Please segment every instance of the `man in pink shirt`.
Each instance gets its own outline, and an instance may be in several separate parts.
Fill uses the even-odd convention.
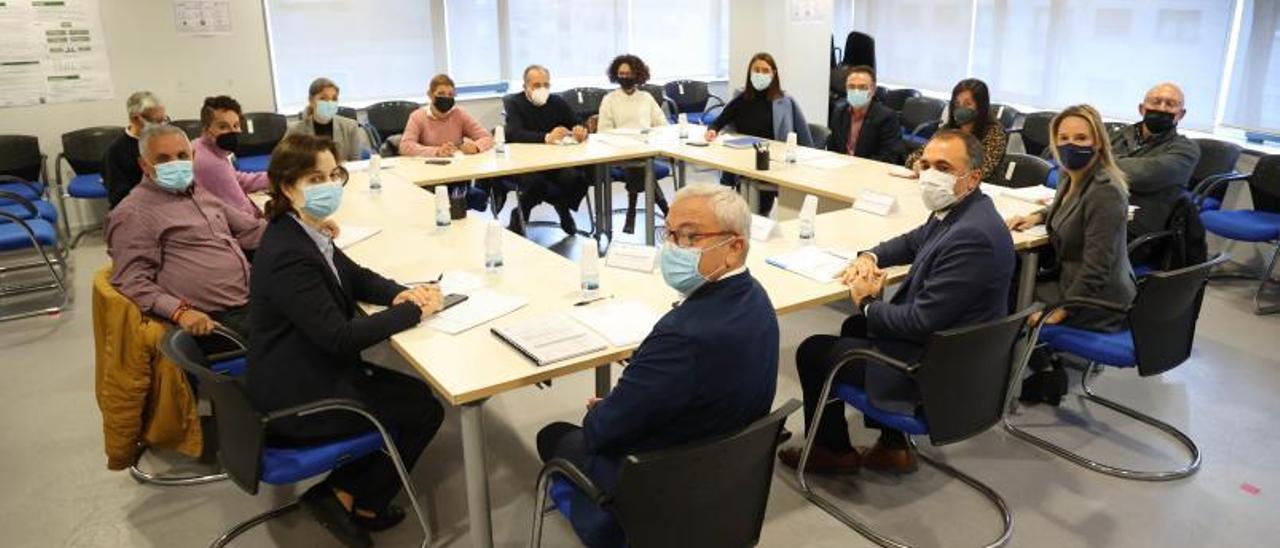
[[[401,155],[449,157],[460,151],[464,154],[475,154],[493,148],[493,138],[489,131],[462,107],[455,105],[456,87],[452,79],[443,73],[431,78],[428,89],[428,106],[413,112],[408,121],[400,142],[399,151]]]
[[[260,216],[260,212],[246,195],[268,188],[268,179],[265,172],[238,172],[234,166],[230,157],[236,150],[241,129],[242,110],[240,104],[229,96],[222,95],[206,98],[201,110],[202,136],[193,142],[195,179],[198,186],[231,207],[252,216]]]

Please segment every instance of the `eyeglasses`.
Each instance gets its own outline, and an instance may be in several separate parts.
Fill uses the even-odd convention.
[[[688,231],[670,231],[665,227],[660,227],[655,230],[658,238],[663,241],[672,243],[679,247],[691,247],[706,238],[720,236],[736,236],[736,233],[730,231],[708,232],[703,233]]]

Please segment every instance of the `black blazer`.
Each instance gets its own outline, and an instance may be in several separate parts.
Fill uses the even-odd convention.
[[[336,279],[317,246],[294,217],[282,214],[269,223],[254,259],[250,291],[251,322],[246,388],[256,407],[264,412],[298,405],[325,398],[351,397],[354,378],[363,375],[366,367],[359,352],[419,323],[421,310],[413,303],[403,303],[367,317],[357,316],[357,300],[387,306],[404,287],[356,264],[335,246],[333,259],[340,278]],[[369,428],[367,422],[348,414],[332,413],[273,423],[273,431],[299,437],[318,437],[344,435]]]
[[[901,126],[897,112],[874,100],[869,106],[855,146],[855,156],[895,164],[901,163],[904,152],[904,147],[901,135]],[[842,101],[829,119],[829,128],[831,132],[827,144],[827,150],[848,155],[847,144],[851,123],[849,105]]]

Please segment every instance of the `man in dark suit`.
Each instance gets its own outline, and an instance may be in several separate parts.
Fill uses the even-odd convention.
[[[550,72],[540,65],[531,65],[524,70],[524,93],[513,94],[504,99],[506,123],[506,141],[513,143],[543,143],[557,145],[569,138],[579,143],[586,142],[588,129],[578,121],[567,101],[550,92]],[[580,168],[561,168],[517,177],[520,190],[519,208],[522,215],[512,215],[509,227],[512,231],[523,234],[521,219],[527,220],[534,206],[545,200],[553,205],[559,217],[561,227],[570,237],[578,230],[571,213],[584,198],[589,184]]]
[[[1011,236],[990,198],[978,191],[983,156],[981,145],[973,136],[958,130],[940,130],[926,145],[921,162],[922,197],[930,213],[924,225],[862,253],[842,276],[860,313],[844,322],[841,336],[815,335],[805,340],[798,349],[796,361],[804,394],[806,426],[810,425],[821,404],[817,399],[831,370],[848,350],[871,347],[909,363],[920,359],[929,336],[935,332],[996,319],[1008,313],[1006,301],[1015,261]],[[861,455],[850,444],[843,402],[822,406],[822,421],[807,469],[817,472],[855,472],[859,467],[902,473],[914,471],[917,464],[903,434],[868,420],[868,427],[882,430],[876,446]],[[837,381],[864,387],[874,406],[894,413],[915,414],[920,401],[913,379],[883,364],[856,362],[840,370]],[[910,272],[890,301],[880,301],[885,275],[880,267],[911,264]],[[799,464],[800,448],[789,448],[779,453],[782,461],[793,468]]]
[[[875,70],[868,66],[856,66],[851,69],[846,79],[846,100],[839,103],[829,120],[830,135],[826,145],[828,150],[892,164],[901,164],[904,151],[901,135],[901,127],[897,113],[888,107],[873,100],[876,88]]]
[[[768,414],[776,388],[779,331],[776,315],[767,294],[745,267],[751,216],[745,201],[730,188],[717,185],[689,185],[676,194],[667,219],[668,230],[662,254],[663,275],[668,284],[686,296],[684,301],[662,317],[636,351],[616,387],[603,399],[590,399],[582,427],[563,422],[550,424],[538,434],[537,445],[541,459],[564,458],[576,464],[607,492],[616,485],[621,460],[624,455],[663,449],[735,431]],[[615,546],[624,544],[622,531],[608,513],[597,508],[582,493],[574,493],[572,524],[587,546]]]

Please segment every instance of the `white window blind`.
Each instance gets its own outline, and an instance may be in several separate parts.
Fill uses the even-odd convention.
[[[859,0],[853,9],[854,29],[868,33],[876,39],[877,71],[879,80],[898,85],[947,92],[966,75],[972,8],[972,0]]]
[[[1249,130],[1280,132],[1280,31],[1280,0],[1257,0],[1245,2],[1230,88],[1223,120],[1224,124]]]

